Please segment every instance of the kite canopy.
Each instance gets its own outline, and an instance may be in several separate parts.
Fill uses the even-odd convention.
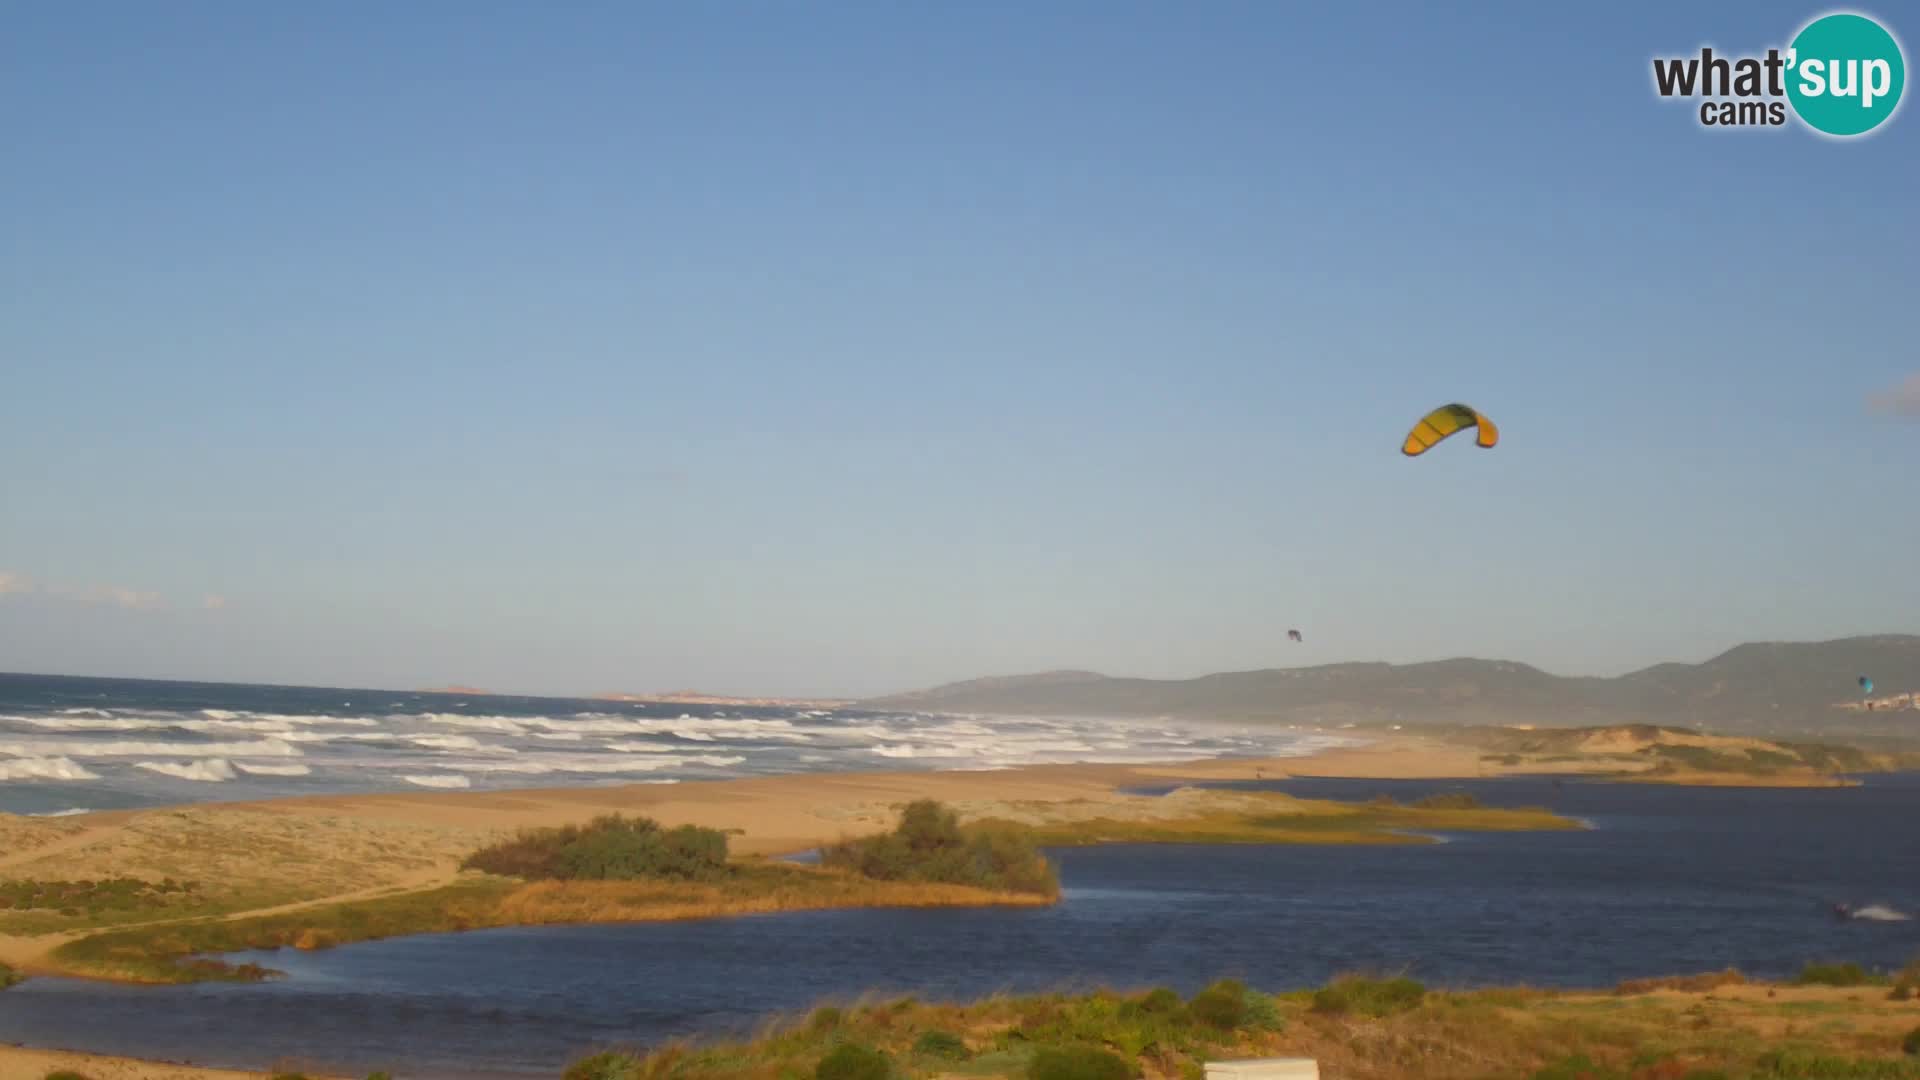
[[[1469,406],[1456,403],[1437,408],[1421,419],[1408,434],[1402,452],[1408,456],[1418,456],[1444,439],[1465,428],[1477,428],[1477,444],[1484,449],[1496,446],[1499,437],[1497,427],[1488,419]]]
[[[1288,632],[1289,639],[1297,642],[1302,640],[1302,636],[1300,631],[1296,629],[1290,629]]]
[[[1860,687],[1863,693],[1872,693],[1874,684],[1871,679],[1863,675],[1857,680]]]

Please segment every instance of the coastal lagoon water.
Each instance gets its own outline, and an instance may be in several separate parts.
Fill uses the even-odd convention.
[[[643,926],[512,929],[366,943],[327,951],[241,954],[289,973],[271,984],[143,988],[40,979],[0,994],[0,1039],[258,1068],[284,1058],[358,1074],[380,1067],[418,1078],[555,1076],[570,1058],[597,1048],[750,1030],[768,1015],[875,990],[963,1000],[1001,989],[1167,984],[1188,992],[1224,974],[1273,990],[1314,985],[1343,970],[1406,971],[1435,985],[1607,986],[1620,979],[1736,967],[1758,976],[1786,977],[1807,961],[1850,961],[1885,970],[1920,952],[1920,922],[1837,921],[1833,902],[1920,909],[1920,775],[1870,777],[1864,788],[1816,790],[1687,789],[1530,779],[1465,782],[1304,780],[1245,785],[1348,800],[1465,789],[1490,804],[1545,805],[1595,825],[1582,833],[1456,834],[1429,846],[1122,846],[1058,851],[1065,897],[1054,909],[813,912]]]
[[[36,814],[293,795],[424,789],[459,790],[675,782],[787,773],[890,769],[994,769],[1058,762],[1140,763],[1226,756],[1295,756],[1352,741],[1309,729],[1194,724],[1152,720],[957,717],[874,711],[629,703],[601,700],[146,681],[0,674],[0,811]]]

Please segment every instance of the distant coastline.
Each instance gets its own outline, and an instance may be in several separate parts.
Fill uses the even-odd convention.
[[[759,707],[771,707],[829,709],[845,707],[856,703],[856,699],[839,698],[747,697],[713,694],[690,690],[681,690],[646,694],[608,692],[594,695],[593,700],[627,703]]]

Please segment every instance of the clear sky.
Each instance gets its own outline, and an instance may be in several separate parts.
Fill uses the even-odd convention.
[[[883,692],[973,676],[1073,666],[1154,677],[1354,659],[1514,658],[1566,673],[1613,673],[1662,659],[1701,660],[1738,642],[1920,630],[1920,428],[1920,357],[1920,119],[1912,104],[1866,140],[1826,141],[1801,128],[1715,132],[1651,89],[1650,57],[1781,45],[1821,7],[1773,2],[1441,5],[987,0],[979,3],[356,3],[10,4],[0,53],[0,669],[404,687],[453,682],[520,691]],[[1454,399],[1478,406],[1502,427],[1492,452],[1456,440],[1417,460],[1398,451],[1415,418]],[[1913,62],[1920,14],[1885,7]]]

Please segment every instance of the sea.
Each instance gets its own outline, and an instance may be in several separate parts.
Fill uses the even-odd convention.
[[[807,772],[936,769],[996,770],[1043,763],[1150,763],[1228,756],[1297,756],[1359,741],[1330,730],[1181,723],[1163,719],[1003,718],[863,710],[630,703],[602,700],[0,674],[0,812],[49,815],[192,802],[248,800],[292,795],[407,790],[468,790],[680,782]]]
[[[1508,985],[1602,989],[1628,979],[1736,968],[1759,978],[1786,978],[1810,962],[1849,962],[1888,972],[1919,954],[1920,892],[1920,774],[1889,774],[1837,789],[1708,789],[1527,777],[1452,782],[1306,779],[1209,785],[1356,801],[1466,791],[1488,805],[1549,807],[1590,827],[1566,833],[1437,833],[1414,845],[1122,845],[1054,850],[1064,896],[1053,908],[798,912],[654,925],[517,928],[374,941],[317,952],[285,950],[234,955],[286,973],[269,983],[142,987],[37,977],[0,994],[0,1040],[250,1069],[278,1067],[355,1076],[382,1069],[409,1080],[514,1080],[558,1076],[569,1062],[594,1051],[747,1034],[774,1018],[877,994],[963,1001],[999,991],[1170,986],[1187,994],[1224,975],[1273,991],[1315,986],[1344,971],[1410,975],[1438,988]],[[170,699],[14,702],[5,711],[22,717],[279,723],[251,739],[304,732],[379,735],[386,740],[286,740],[299,755],[104,753],[39,748],[12,760],[69,760],[95,776],[7,781],[0,791],[63,788],[60,801],[140,798],[291,784],[397,785],[411,775],[461,774],[475,787],[503,782],[471,762],[630,754],[603,744],[632,739],[668,746],[660,755],[744,757],[738,764],[677,763],[655,779],[687,780],[727,770],[832,767],[883,757],[887,767],[1004,767],[994,761],[1145,752],[1108,746],[1101,724],[766,710],[690,710],[498,701],[421,705],[422,696],[296,691],[201,688]],[[1200,732],[1148,723],[1136,729],[1171,754],[1301,750],[1309,734]],[[60,742],[236,740],[238,732],[172,724],[126,731],[51,728],[21,737]],[[232,765],[233,778],[201,782],[140,768],[141,762],[214,761]],[[409,735],[464,734],[495,750],[412,744]],[[262,761],[311,765],[301,776],[248,773],[238,766]],[[780,723],[780,737],[710,725],[739,720]],[[541,782],[607,782],[608,776],[553,768]],[[434,716],[514,723],[516,731],[445,725]],[[1880,908],[1884,919],[1837,918],[1837,905]],[[578,732],[580,745],[557,751],[535,735]],[[1023,749],[991,745],[1004,724]],[[373,724],[326,725],[319,717],[375,720]],[[339,703],[326,708],[305,695],[332,693]]]

